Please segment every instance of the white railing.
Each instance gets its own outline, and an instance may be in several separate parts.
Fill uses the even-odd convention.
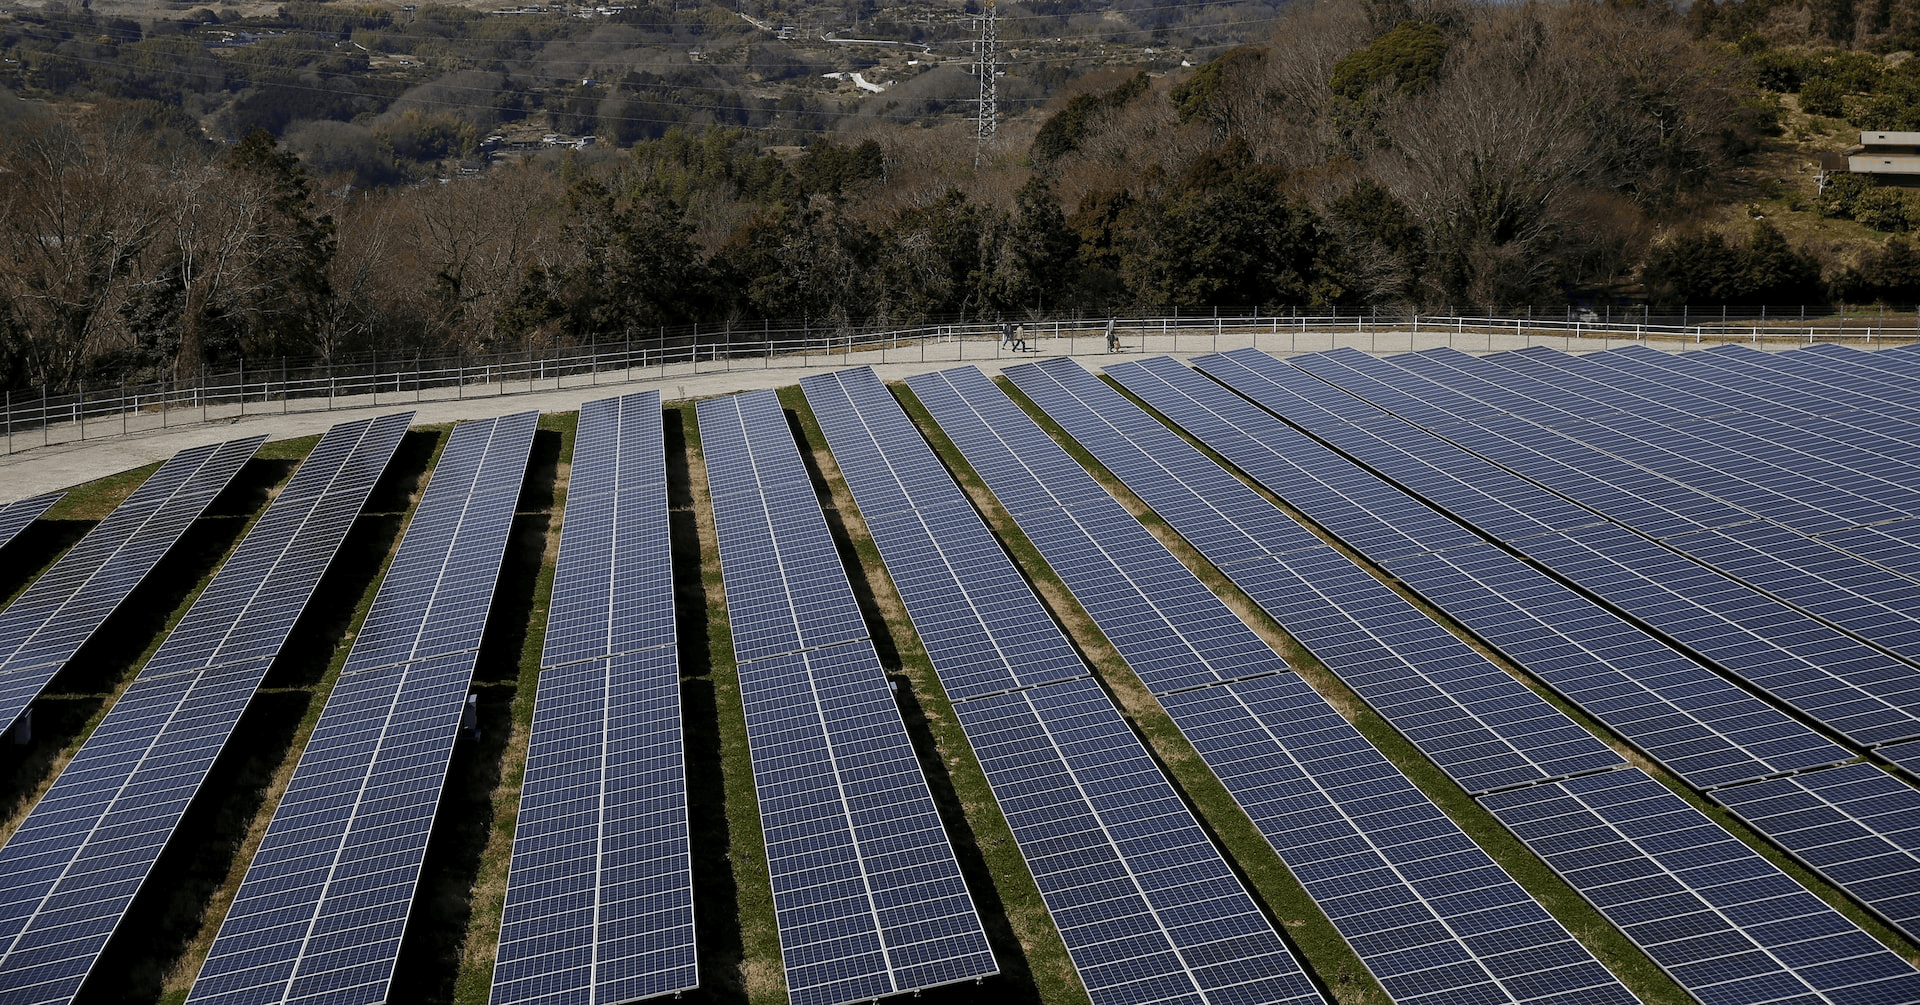
[[[729,371],[901,364],[957,364],[1030,358],[1003,341],[1004,322],[968,322],[860,330],[697,328],[659,331],[653,338],[488,354],[435,357],[366,354],[327,360],[249,361],[233,370],[153,383],[6,392],[0,406],[6,452],[257,414],[351,409],[648,382]],[[1346,346],[1381,355],[1444,346],[1473,354],[1540,345],[1577,352],[1634,343],[1686,350],[1731,342],[1783,349],[1822,340],[1872,348],[1920,340],[1915,317],[1844,318],[1811,325],[1788,320],[1732,319],[1680,325],[1602,319],[1360,313],[1254,313],[1223,317],[1161,316],[1112,319],[1122,353],[1195,354],[1251,346],[1283,356]],[[1046,355],[1105,355],[1108,319],[1059,318],[1022,322],[1019,336],[1033,352]]]

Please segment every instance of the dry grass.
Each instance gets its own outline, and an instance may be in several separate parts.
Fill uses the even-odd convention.
[[[386,523],[387,546],[382,552],[375,571],[352,599],[352,614],[344,632],[334,639],[319,679],[289,687],[262,687],[262,691],[298,692],[307,696],[306,710],[270,779],[257,810],[233,856],[230,869],[205,907],[198,930],[182,955],[172,962],[163,984],[161,1001],[170,1004],[184,1001],[280,802],[332,688],[345,663],[355,637],[369,611],[380,582],[397,549],[402,527],[416,506],[425,483],[425,472],[431,471],[445,440],[444,435],[438,435],[403,499],[405,506],[395,511],[363,510],[342,550],[344,554],[362,532]],[[316,592],[316,600],[323,600],[327,584],[323,579],[322,592]],[[442,433],[449,427],[433,427]],[[278,683],[271,676],[266,684]],[[418,427],[410,435],[420,434]]]
[[[904,676],[912,691],[905,717],[978,905],[1003,973],[994,997],[1044,1002],[1085,1003],[1088,999],[1057,930],[931,662],[913,629],[904,605],[812,413],[798,387],[782,390],[783,402],[795,413],[802,435],[802,447],[820,479],[828,516],[850,570],[856,595],[862,600],[886,671]]]

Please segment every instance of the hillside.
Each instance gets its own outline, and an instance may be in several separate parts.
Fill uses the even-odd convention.
[[[666,325],[819,327],[1233,306],[1776,305],[1920,302],[1920,263],[1900,236],[1920,218],[1911,195],[1850,180],[1817,198],[1812,162],[1862,128],[1893,128],[1920,115],[1920,64],[1905,58],[1899,19],[1843,37],[1813,32],[1812,8],[1759,1],[1688,8],[1576,0],[1516,7],[1441,0],[1181,7],[1047,3],[1001,7],[1000,125],[992,143],[975,142],[978,81],[967,73],[974,14],[956,7],[618,5],[532,9],[477,6],[81,7],[13,0],[1,30],[1,159],[20,197],[0,205],[0,245],[18,266],[0,277],[0,385],[175,379],[244,359],[492,352],[620,339]]]

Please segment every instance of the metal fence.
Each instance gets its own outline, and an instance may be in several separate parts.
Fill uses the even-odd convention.
[[[370,353],[326,359],[246,361],[233,369],[154,383],[7,392],[0,406],[7,451],[260,414],[336,410],[646,382],[725,371],[902,363],[963,363],[1047,355],[1105,354],[1110,319],[1124,352],[1198,353],[1249,345],[1282,355],[1348,346],[1377,354],[1445,346],[1476,354],[1541,344],[1576,351],[1636,342],[1681,350],[1734,342],[1783,348],[1819,341],[1876,347],[1920,340],[1920,314],[1842,313],[1829,308],[1792,310],[1693,313],[1681,319],[1635,310],[1572,308],[1562,310],[1500,309],[1442,314],[1392,314],[1375,311],[1234,311],[1111,319],[1053,318],[1019,322],[1023,350],[1005,341],[1005,322],[938,323],[904,328],[684,328],[581,345],[435,357]]]

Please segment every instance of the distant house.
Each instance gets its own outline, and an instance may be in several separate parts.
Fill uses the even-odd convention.
[[[1823,155],[1821,163],[1822,188],[1829,175],[1842,172],[1872,176],[1882,184],[1906,187],[1920,187],[1920,132],[1890,131],[1861,132],[1860,144],[1837,155]]]

